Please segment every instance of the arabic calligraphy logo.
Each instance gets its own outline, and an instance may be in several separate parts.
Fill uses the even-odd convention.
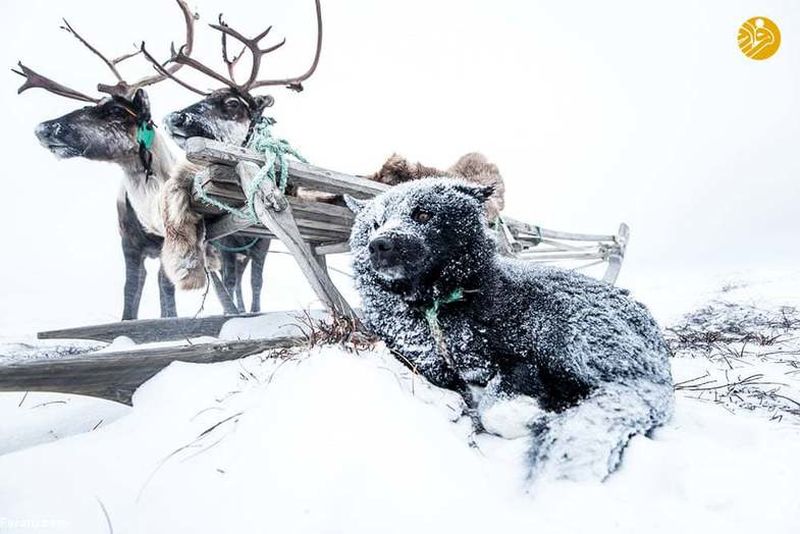
[[[739,29],[738,36],[738,44],[743,53],[749,58],[756,60],[763,60],[769,58],[778,50],[781,39],[780,32],[776,24],[771,20],[765,17],[753,17],[742,24]]]

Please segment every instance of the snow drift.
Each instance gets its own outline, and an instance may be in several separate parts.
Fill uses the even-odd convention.
[[[791,532],[800,522],[796,484],[800,470],[797,448],[800,429],[745,415],[733,416],[718,405],[679,398],[675,418],[652,438],[636,437],[630,445],[621,470],[605,484],[541,483],[525,493],[523,462],[526,441],[470,435],[471,427],[461,416],[461,400],[452,393],[432,387],[408,371],[383,349],[355,354],[331,346],[303,351],[284,359],[259,357],[212,365],[173,364],[137,391],[133,409],[125,416],[92,432],[0,456],[0,520],[6,530],[92,533],[123,532],[150,533],[264,531],[308,533],[331,532],[461,532],[510,531],[576,532],[580,531],[663,532],[713,530]]]

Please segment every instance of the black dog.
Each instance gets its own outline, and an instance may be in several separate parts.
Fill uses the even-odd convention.
[[[499,256],[484,218],[483,202],[492,195],[492,188],[473,185],[459,180],[436,178],[399,185],[368,202],[346,199],[357,216],[351,238],[356,286],[361,294],[366,322],[406,363],[436,385],[460,391],[477,410],[487,428],[498,427],[486,421],[493,405],[515,399],[529,399],[526,424],[532,435],[531,475],[543,471],[557,477],[603,479],[618,466],[624,448],[632,436],[647,433],[669,419],[674,401],[667,348],[657,325],[645,307],[628,297],[628,292],[574,272],[543,267]],[[484,387],[482,398],[472,401],[470,391]]]

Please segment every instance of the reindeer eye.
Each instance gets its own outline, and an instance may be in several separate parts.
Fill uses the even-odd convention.
[[[227,111],[234,112],[241,110],[243,106],[241,101],[238,98],[232,97],[225,100],[224,105]]]
[[[416,222],[422,224],[427,223],[431,219],[432,215],[430,212],[423,210],[416,210],[412,215],[412,219]]]
[[[124,107],[119,105],[113,105],[107,109],[107,115],[112,118],[121,118],[132,117],[133,113]]]

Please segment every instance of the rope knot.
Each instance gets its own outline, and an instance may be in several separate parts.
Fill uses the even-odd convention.
[[[255,195],[259,191],[265,180],[270,180],[284,194],[288,181],[288,158],[291,157],[304,163],[308,162],[287,140],[274,137],[271,131],[274,120],[268,117],[261,117],[255,125],[251,138],[247,144],[247,148],[264,155],[265,162],[253,179],[249,188],[245,192],[246,204],[242,209],[231,206],[209,196],[203,189],[200,174],[195,176],[194,185],[197,195],[205,202],[239,218],[254,223],[259,222],[255,211],[254,202]]]

